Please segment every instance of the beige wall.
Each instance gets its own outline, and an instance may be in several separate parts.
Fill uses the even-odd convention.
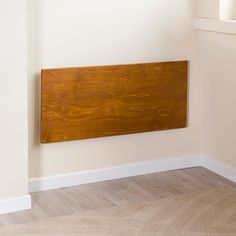
[[[198,17],[206,18],[210,18],[217,19],[219,18],[220,8],[220,0],[198,0]]]
[[[217,19],[226,20],[235,20],[236,18],[236,0],[198,0],[198,17],[203,18]]]
[[[212,158],[232,167],[236,168],[236,148],[235,141],[236,99],[235,93],[236,83],[235,77],[236,73],[236,68],[235,64],[236,60],[236,35],[199,31],[200,51],[200,67],[201,77],[203,82],[202,86],[203,94],[202,98],[203,102],[202,121],[203,121],[202,152]],[[217,4],[215,1],[212,8],[211,8],[209,3],[215,0],[200,0],[199,2],[200,16],[204,15],[209,18],[214,18],[212,12]],[[231,1],[223,1],[225,3]]]
[[[192,20],[195,15],[196,1],[186,0],[123,0],[119,1],[109,0],[94,1],[70,0],[70,5],[67,0],[41,0],[39,1],[29,1],[28,59],[29,109],[29,167],[30,177],[40,177],[74,172],[154,159],[167,159],[193,153],[204,153],[221,162],[236,168],[236,150],[234,142],[236,111],[235,87],[236,35],[231,35],[208,32],[198,32],[198,40],[192,26]],[[185,129],[97,139],[45,145],[39,145],[39,74],[41,68],[54,67],[130,63],[157,61],[177,60],[190,59],[189,92],[189,126]],[[0,199],[15,197],[27,194],[28,173],[27,168],[27,100],[26,17],[26,0],[4,0],[0,2],[1,47],[1,79],[4,86],[0,86],[0,93],[1,121],[0,126],[2,134],[0,140],[1,146],[0,185]],[[216,3],[209,0],[200,0],[198,16],[209,18],[217,18]]]
[[[147,160],[174,158],[187,154],[200,153],[200,88],[201,84],[197,74],[198,69],[196,58],[196,39],[192,21],[195,14],[196,1],[192,0],[119,0],[102,0],[98,1],[90,0],[70,0],[70,5],[67,0],[40,0],[42,1],[30,1],[29,50],[29,163],[30,177],[37,177],[48,176],[106,167]],[[189,125],[186,129],[104,138],[45,145],[39,145],[39,73],[41,68],[111,64],[149,62],[155,61],[184,60],[190,60],[189,87],[190,91],[189,104]]]
[[[220,0],[220,19],[225,20],[236,20],[236,0]]]
[[[1,31],[0,44],[0,59],[1,75],[0,79],[1,83],[0,90],[0,107],[1,111],[0,120],[0,128],[1,132],[0,141],[0,158],[1,162],[0,167],[0,200],[2,199],[16,197],[26,195],[28,192],[28,174],[27,163],[28,159],[27,146],[28,146],[27,139],[27,72],[26,43],[27,36],[26,32],[27,28],[26,16],[26,0],[0,0],[0,27]]]
[[[204,108],[203,112],[204,120],[203,148],[203,152],[213,158],[232,167],[236,168],[236,155],[235,134],[236,130],[235,126],[236,116],[236,81],[235,77],[236,73],[236,68],[235,64],[236,60],[236,35],[232,35],[204,32],[199,32],[201,53],[200,59],[202,67],[203,89],[203,94]]]

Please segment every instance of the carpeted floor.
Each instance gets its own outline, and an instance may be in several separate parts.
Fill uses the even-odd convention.
[[[154,201],[144,200],[138,203],[130,203],[123,206],[114,206],[98,209],[85,211],[65,216],[60,216],[23,224],[12,225],[4,227],[0,227],[0,235],[3,236],[63,236],[88,236],[158,236],[231,236],[236,235],[236,189],[221,187],[207,190],[175,196],[163,198]]]

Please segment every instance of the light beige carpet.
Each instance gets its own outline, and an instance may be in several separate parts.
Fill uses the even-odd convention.
[[[225,188],[219,188],[209,191],[205,191],[194,194],[187,194],[176,197],[161,199],[153,202],[147,201],[134,204],[129,204],[123,207],[111,207],[89,211],[78,214],[52,218],[19,225],[4,227],[0,228],[0,236],[23,236],[65,236],[73,236],[77,235],[82,236],[88,235],[97,236],[147,236],[171,236],[206,236],[229,236],[236,235],[236,190]]]

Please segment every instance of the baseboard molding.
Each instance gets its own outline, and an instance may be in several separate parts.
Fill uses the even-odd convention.
[[[48,190],[61,188],[84,184],[99,182],[109,180],[119,179],[121,178],[141,175],[155,173],[165,171],[181,169],[195,167],[200,165],[199,156],[197,155],[186,155],[176,159],[162,160],[142,162],[125,165],[121,166],[102,169],[81,172],[63,175],[34,179],[29,179],[29,192],[43,191]]]
[[[204,155],[186,155],[179,158],[166,160],[162,160],[142,162],[130,164],[126,165],[94,170],[75,173],[48,177],[44,178],[30,179],[29,182],[29,192],[34,192],[55,189],[72,186],[92,183],[129,177],[161,172],[164,171],[175,170],[201,166],[236,183],[236,170],[214,160],[214,158],[210,158]]]
[[[236,169],[234,169],[226,165],[215,160],[214,159],[214,158],[206,156],[202,156],[201,159],[201,166],[223,177],[231,181],[236,183]]]
[[[49,177],[45,178],[31,179],[29,181],[29,192],[43,191],[48,190],[79,185],[123,178],[147,174],[156,173],[164,171],[175,170],[181,169],[201,166],[219,175],[224,177],[229,180],[236,183],[236,170],[226,165],[214,160],[214,158],[202,155],[186,155],[176,159],[162,160],[142,162],[136,163],[120,166],[102,169],[81,172],[63,175]],[[31,198],[29,194],[25,196],[8,199],[0,200],[0,215],[3,214],[29,209],[31,208]]]
[[[31,197],[30,195],[26,195],[24,196],[15,198],[11,198],[2,200],[0,200],[0,215],[19,211],[26,210],[31,208]]]

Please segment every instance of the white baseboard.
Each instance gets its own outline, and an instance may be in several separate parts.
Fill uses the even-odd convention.
[[[231,168],[208,157],[204,155],[186,155],[176,159],[162,160],[142,162],[119,166],[102,169],[93,170],[81,172],[49,177],[43,178],[29,179],[29,192],[33,192],[42,191],[85,184],[94,183],[103,181],[135,176],[160,172],[165,171],[182,169],[201,166],[236,183],[236,170]]]
[[[215,158],[210,158],[206,156],[202,156],[201,159],[201,166],[223,177],[231,181],[236,183],[236,169],[234,169],[226,165],[215,160],[213,159]]]
[[[0,215],[3,214],[12,213],[10,212],[15,212],[23,210],[26,210],[31,208],[31,197],[30,195],[26,195],[24,196],[15,198],[11,198],[2,200],[0,200]]]
[[[31,179],[29,181],[29,192],[43,191],[47,190],[73,186],[78,185],[92,183],[129,177],[160,172],[165,171],[182,169],[201,166],[236,183],[236,169],[234,169],[214,160],[214,158],[210,158],[206,156],[202,155],[186,155],[176,159],[162,160],[142,162],[108,168],[81,172],[75,173],[49,177],[45,178]],[[24,210],[31,208],[31,199],[30,195],[20,197],[3,200],[0,200],[0,214],[4,214]]]
[[[43,191],[47,190],[73,186],[78,185],[99,182],[109,180],[119,179],[121,178],[141,175],[160,172],[163,171],[175,170],[179,169],[195,167],[200,165],[199,156],[197,155],[186,155],[182,157],[177,159],[162,160],[142,162],[136,163],[120,166],[102,169],[81,172],[63,175],[47,177],[45,178],[29,179],[29,192]]]

